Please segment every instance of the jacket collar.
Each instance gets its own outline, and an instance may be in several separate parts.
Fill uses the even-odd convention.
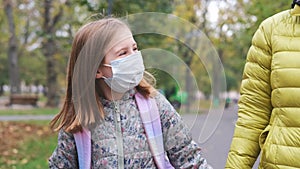
[[[296,4],[292,10],[291,8],[291,15],[296,16],[300,16],[300,6]]]

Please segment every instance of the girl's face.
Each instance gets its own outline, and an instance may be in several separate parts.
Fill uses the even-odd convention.
[[[121,39],[125,39],[120,41],[110,49],[109,50],[104,58],[104,59],[98,70],[98,72],[96,76],[96,78],[100,78],[103,76],[108,77],[112,77],[112,72],[110,67],[106,66],[102,66],[102,64],[108,64],[108,65],[114,60],[128,56],[138,51],[137,43],[135,41],[131,33],[131,32],[124,31],[123,35],[119,36],[122,37],[127,37]]]

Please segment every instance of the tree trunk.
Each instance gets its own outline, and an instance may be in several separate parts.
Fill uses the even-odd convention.
[[[55,51],[55,44],[53,40],[49,39],[44,43],[43,48],[43,52],[46,58],[46,65],[47,77],[46,81],[47,85],[47,101],[46,106],[49,107],[54,107],[58,106],[59,100],[59,96],[57,92],[59,91],[58,83],[57,81],[57,77],[58,73],[56,69],[56,61],[54,57]]]
[[[185,105],[185,111],[188,113],[190,113],[191,109],[191,103],[193,99],[192,98],[194,90],[193,92],[192,89],[192,80],[190,72],[191,64],[193,53],[188,50],[190,49],[186,49],[186,47],[179,46],[179,50],[183,52],[184,61],[186,65],[185,76],[185,90],[187,93],[187,97],[188,95]],[[186,39],[185,44],[189,44],[190,39]]]
[[[4,93],[4,87],[2,86],[4,86],[1,82],[0,87],[0,95],[1,97]]]
[[[16,35],[15,30],[15,25],[13,17],[13,9],[11,0],[4,0],[4,8],[7,18],[9,26],[10,37],[9,42],[8,50],[9,70],[10,85],[11,89],[10,90],[11,94],[18,93],[20,93],[20,80],[18,62],[18,48]]]
[[[53,18],[51,17],[52,5],[53,0],[44,0],[44,19],[43,30],[45,34],[43,43],[43,53],[46,58],[47,66],[47,101],[46,106],[49,107],[57,107],[59,103],[59,96],[58,94],[59,88],[57,80],[58,73],[56,67],[56,62],[55,55],[57,48],[55,44],[55,26],[60,19],[62,15],[62,8],[60,8],[60,10]]]
[[[220,104],[220,95],[221,89],[220,76],[219,67],[215,67],[218,65],[213,65],[213,70],[212,70],[213,75],[211,83],[212,87],[212,91],[211,91],[213,98],[212,103],[213,101],[213,107],[218,107]],[[203,8],[202,6],[203,11],[201,16],[203,17],[201,18],[207,18],[208,12],[208,8],[210,4],[211,0],[203,0],[202,2]],[[207,23],[208,25],[208,20],[206,19],[204,19],[199,28],[200,30],[204,30],[203,31],[208,37],[209,38],[211,30],[208,28]],[[218,61],[213,61],[213,63],[216,63]]]

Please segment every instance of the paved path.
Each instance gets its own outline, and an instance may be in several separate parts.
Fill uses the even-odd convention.
[[[215,110],[210,112],[210,117],[208,114],[194,115],[190,114],[181,116],[185,122],[190,128],[193,138],[202,148],[203,154],[208,161],[214,169],[224,169],[226,161],[232,138],[234,131],[235,124],[237,117],[237,111],[238,109],[236,105],[224,110],[224,112]],[[257,162],[253,168],[253,169],[257,169]],[[204,129],[204,131],[200,130]]]

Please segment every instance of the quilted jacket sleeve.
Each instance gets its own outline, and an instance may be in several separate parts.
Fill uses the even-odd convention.
[[[53,153],[49,159],[49,168],[52,169],[77,169],[78,167],[77,154],[75,141],[73,135],[62,130],[61,129],[58,135],[58,144],[56,148]]]
[[[269,18],[264,21],[254,35],[252,41],[252,45],[248,51],[246,63],[244,69],[240,92],[241,96],[239,102],[238,118],[227,161],[225,168],[244,168],[242,169],[252,168],[260,152],[259,141],[259,136],[268,124],[272,108],[270,96],[271,94],[270,73],[272,52],[270,40],[272,27],[273,23],[272,18]]]

